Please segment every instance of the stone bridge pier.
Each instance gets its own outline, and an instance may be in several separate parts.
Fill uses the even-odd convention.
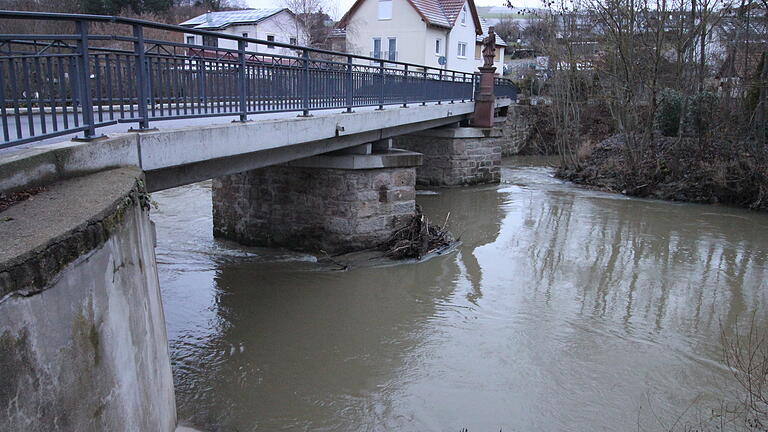
[[[503,136],[500,128],[485,128],[463,127],[455,125],[427,130],[397,137],[394,144],[398,147],[423,154],[423,164],[416,169],[417,184],[427,186],[457,186],[500,182],[500,171]]]
[[[416,167],[422,163],[422,154],[393,148],[391,138],[281,165],[262,168],[213,179],[213,219],[215,236],[236,241],[245,245],[286,248],[305,251],[339,253],[376,247],[387,239],[396,227],[401,226],[415,211]]]
[[[219,177],[213,180],[213,219],[215,236],[251,246],[277,247],[314,252],[341,253],[375,247],[383,242],[415,212],[415,185],[440,186],[455,186],[500,182],[501,146],[503,138],[500,129],[461,127],[457,124],[365,144],[347,149],[282,164]]]

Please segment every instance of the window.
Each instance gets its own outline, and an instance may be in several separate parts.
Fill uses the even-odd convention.
[[[463,42],[459,42],[458,44],[457,51],[457,56],[461,58],[466,58],[466,53],[467,43]]]
[[[461,23],[462,25],[466,25],[467,12],[466,5],[462,8],[461,15]]]
[[[214,47],[218,47],[218,38],[214,36],[209,36],[205,35],[204,37],[203,35],[203,45],[205,46]]]
[[[387,55],[388,60],[392,61],[396,61],[397,59],[397,47],[396,38],[389,38],[388,41],[388,57]]]
[[[475,47],[475,59],[480,60],[482,57],[482,44],[478,43],[477,43]]]
[[[440,55],[441,51],[440,47],[441,43],[441,41],[440,39],[436,39],[435,42],[435,53],[436,55]]]
[[[290,44],[292,45],[296,45],[298,44],[297,39],[298,38],[292,37],[290,39]]]
[[[379,38],[373,38],[373,46],[372,57],[377,58],[381,58],[381,39]]]
[[[193,36],[186,36],[186,43],[189,45],[194,45],[195,43],[195,37]]]
[[[393,0],[378,0],[378,20],[387,20],[392,19],[392,6]]]
[[[275,36],[273,35],[267,35],[267,41],[270,42],[274,42],[275,40]],[[274,45],[269,44],[268,43],[267,48],[272,49],[276,48],[275,47]]]
[[[249,37],[247,32],[243,32],[242,35],[243,38],[247,38]],[[244,46],[246,47],[248,46],[248,42],[246,42],[248,41],[244,42]]]

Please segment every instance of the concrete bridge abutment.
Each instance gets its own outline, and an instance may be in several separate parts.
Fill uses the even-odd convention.
[[[494,183],[500,182],[500,172],[503,136],[500,128],[479,128],[455,126],[449,126],[422,131],[394,138],[394,146],[423,154],[423,164],[417,168],[417,184],[427,186],[455,186]]]
[[[0,216],[0,235],[5,241],[0,253],[0,411],[0,431],[147,431],[172,432],[176,427],[175,399],[164,316],[161,301],[154,250],[154,230],[149,219],[149,198],[143,185],[143,174],[138,169],[121,168],[50,184],[35,198],[12,205]]]
[[[277,166],[268,167],[216,178],[213,182],[213,209],[214,235],[247,245],[284,248],[314,252],[340,253],[371,248],[379,245],[414,214],[416,169],[422,160],[421,154],[392,148],[388,139]]]

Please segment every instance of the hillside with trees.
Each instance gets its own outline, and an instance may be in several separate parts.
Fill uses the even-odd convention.
[[[579,10],[551,2],[549,13],[541,17],[534,43],[548,56],[551,74],[543,92],[551,101],[548,117],[555,147],[561,158],[560,176],[581,183],[631,195],[710,203],[718,202],[758,209],[768,209],[768,111],[768,3],[752,0],[589,0]],[[610,133],[603,136],[592,134],[596,120],[608,122]]]

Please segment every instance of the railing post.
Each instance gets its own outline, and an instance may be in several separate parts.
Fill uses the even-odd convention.
[[[302,74],[303,78],[302,89],[302,105],[303,111],[300,117],[309,117],[310,97],[310,62],[309,51],[305,49],[302,54],[303,62],[303,69]]]
[[[465,95],[464,90],[465,85],[466,87],[466,73],[463,72],[462,75],[462,89],[461,93],[462,97],[461,101],[463,104],[466,100],[464,96]]]
[[[423,77],[423,82],[421,88],[422,86],[423,92],[423,97],[421,105],[424,106],[426,105],[427,97],[427,91],[428,85],[427,87],[428,79],[428,67],[424,66]]]
[[[379,71],[380,82],[380,86],[379,103],[378,110],[384,110],[385,86],[384,61],[385,60],[380,60]]]
[[[438,82],[438,91],[437,104],[440,105],[442,104],[442,100],[443,96],[442,92],[444,87],[443,82],[443,68],[439,69]]]
[[[456,84],[456,76],[455,72],[452,72],[452,76],[450,90],[450,104],[454,104],[454,95],[455,97],[454,91]]]
[[[409,86],[408,79],[408,75],[409,71],[407,63],[404,67],[403,86],[402,85],[403,93],[403,103],[402,107],[407,109],[408,95],[408,90]]]
[[[347,55],[347,66],[345,84],[346,82],[346,112],[351,114],[354,103],[353,93],[354,89],[353,74],[353,59],[351,55]]]
[[[134,52],[136,56],[136,77],[137,97],[139,121],[139,130],[145,130],[149,129],[149,119],[147,107],[147,101],[149,96],[146,63],[143,29],[142,25],[138,24],[133,24],[133,34],[135,39],[134,44]]]
[[[240,111],[239,122],[247,122],[247,103],[246,94],[247,90],[246,81],[246,61],[245,50],[246,42],[243,40],[238,40],[238,60],[239,64],[238,79],[239,105]]]
[[[76,23],[76,30],[79,35],[77,43],[78,56],[77,61],[80,72],[78,79],[79,83],[79,95],[82,112],[84,126],[88,127],[84,131],[84,139],[89,140],[95,138],[95,129],[93,107],[93,102],[91,94],[90,75],[89,49],[88,42],[88,21],[78,20]],[[75,115],[77,115],[76,108]]]

